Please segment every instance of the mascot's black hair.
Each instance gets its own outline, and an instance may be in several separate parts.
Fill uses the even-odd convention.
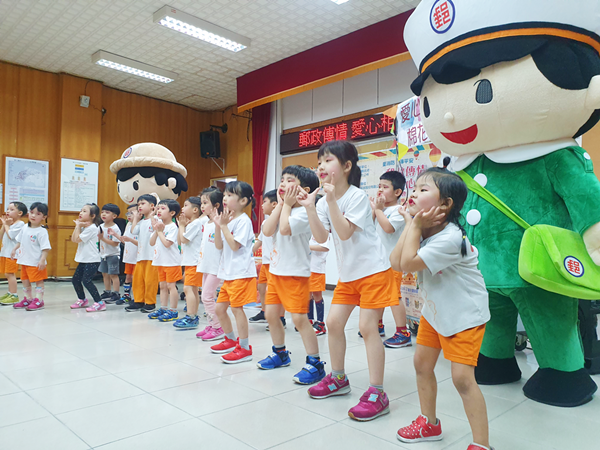
[[[169,178],[176,178],[176,185],[172,192],[178,195],[188,190],[188,185],[186,179],[180,173],[167,169],[152,167],[134,167],[130,168],[124,168],[119,170],[117,174],[117,181],[126,181],[139,174],[141,176],[145,178],[150,178],[154,176],[157,184],[167,186]]]

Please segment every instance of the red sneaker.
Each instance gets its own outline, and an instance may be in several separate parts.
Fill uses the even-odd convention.
[[[252,346],[247,350],[243,348],[237,343],[233,351],[221,357],[222,361],[229,364],[234,364],[252,360]]]
[[[421,414],[417,419],[413,421],[411,425],[399,429],[397,433],[397,439],[403,442],[410,443],[415,442],[434,441],[441,440],[443,436],[442,435],[441,422],[438,418],[438,423],[434,425],[428,422],[428,419]]]
[[[220,343],[210,347],[212,353],[220,354],[229,352],[236,347],[236,346],[238,342],[237,340],[233,340],[226,337],[225,338],[221,343],[220,341]]]
[[[488,449],[489,448],[479,445],[479,444],[471,443],[467,449],[468,450],[494,450],[493,446]]]

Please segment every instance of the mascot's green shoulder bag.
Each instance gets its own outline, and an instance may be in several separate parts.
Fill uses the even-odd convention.
[[[593,300],[600,299],[600,267],[593,262],[580,235],[573,231],[553,226],[540,224],[531,226],[493,194],[483,187],[464,171],[456,172],[467,185],[468,189],[488,202],[512,220],[525,229],[520,248],[518,264],[519,275],[526,281],[545,290],[573,298]]]

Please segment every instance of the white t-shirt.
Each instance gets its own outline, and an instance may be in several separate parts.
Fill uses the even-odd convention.
[[[36,228],[26,226],[21,229],[16,241],[20,243],[20,253],[16,262],[20,265],[31,266],[37,266],[41,258],[43,250],[50,250],[51,246],[49,241],[49,237],[47,229],[41,226]]]
[[[181,247],[182,251],[182,266],[197,266],[199,262],[199,258],[202,244],[203,234],[203,226],[201,218],[197,218],[187,225],[184,232],[183,237],[189,241],[188,243],[182,243]]]
[[[75,262],[82,263],[93,263],[100,262],[101,259],[98,247],[98,237],[99,229],[97,225],[91,224],[90,226],[86,227],[80,232],[79,237],[82,242],[79,243],[75,257]]]
[[[310,277],[310,252],[309,243],[311,236],[310,226],[308,220],[308,216],[304,207],[298,207],[292,209],[290,214],[289,221],[291,232],[291,236],[285,236],[281,234],[279,224],[272,240],[271,264],[268,271],[274,275],[283,276]]]
[[[422,241],[417,253],[429,269],[418,273],[420,284],[420,293],[424,302],[422,314],[437,332],[444,336],[451,336],[463,331],[486,323],[490,318],[488,299],[488,294],[483,277],[478,268],[478,250],[467,241],[467,254],[464,258],[461,254],[462,232],[455,224],[450,223],[442,231]]]
[[[383,211],[384,215],[389,221],[395,231],[392,233],[385,232],[379,223],[379,222],[376,216],[375,219],[376,229],[386,252],[386,255],[388,259],[405,227],[405,221],[398,211],[400,205],[396,205],[385,208]]]
[[[24,221],[19,220],[10,226],[8,231],[4,233],[2,240],[2,247],[0,250],[0,257],[10,258],[12,251],[18,242],[16,238],[17,238],[22,229],[25,225]]]
[[[265,220],[261,223],[261,231],[258,238],[262,243],[262,265],[271,265],[272,244],[273,238],[272,236],[268,237],[264,235],[262,231],[262,227],[269,216],[265,216]]]
[[[310,268],[311,273],[317,273],[322,274],[326,273],[326,261],[329,251],[315,251],[311,250],[310,257],[311,257]],[[317,245],[325,248],[329,249],[329,239],[323,244],[318,243],[312,236],[309,242],[309,246]]]
[[[228,224],[228,229],[232,233],[234,240],[240,244],[240,248],[235,253],[222,235],[223,242],[223,251],[218,273],[218,278],[228,281],[232,280],[257,277],[255,262],[252,253],[254,235],[251,221],[247,214],[243,213]]]
[[[177,243],[178,233],[178,226],[172,222],[170,224],[166,225],[163,232],[166,240],[173,243],[168,247],[166,247],[158,236],[154,248],[155,253],[152,265],[154,266],[167,267],[174,267],[181,266],[182,257]]]
[[[127,264],[136,264],[137,260],[138,246],[130,242],[125,242],[124,247],[123,262]],[[125,229],[124,236],[133,239],[137,240],[137,236],[133,235],[131,232],[131,224],[132,223],[128,222]]]
[[[328,204],[325,197],[318,201],[316,208],[318,216],[326,230],[330,230],[335,246],[340,281],[349,282],[388,270],[391,266],[381,242],[376,232],[369,200],[366,193],[352,184],[341,198],[336,202],[345,218],[358,227],[350,238],[344,241],[340,239],[336,230],[331,224],[331,218]]]
[[[116,246],[107,245],[104,241],[100,241],[100,255],[102,259],[108,256],[120,256],[120,243]],[[120,241],[114,236],[108,234],[108,229],[110,229],[119,236],[121,236],[121,232],[118,226],[115,224],[109,227],[108,227],[103,224],[99,227],[102,229],[104,238],[115,243]]]
[[[154,258],[154,246],[151,246],[149,242],[154,230],[153,230],[150,218],[139,221],[135,228],[130,232],[137,237],[138,242],[137,253],[137,262],[144,261],[152,261]]]
[[[204,227],[197,269],[197,272],[205,274],[217,275],[218,273],[222,255],[222,250],[216,248],[215,243],[215,226],[214,222],[208,222]],[[228,245],[225,241],[222,245]]]

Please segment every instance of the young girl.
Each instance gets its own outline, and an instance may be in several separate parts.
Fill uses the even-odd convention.
[[[47,229],[41,225],[48,218],[48,206],[40,202],[34,202],[30,208],[28,217],[29,222],[27,227],[23,227],[16,240],[18,243],[11,253],[11,260],[15,258],[20,249],[17,264],[21,265],[21,279],[24,291],[24,296],[23,300],[13,305],[14,309],[25,309],[28,311],[36,311],[44,308],[44,303],[43,299],[44,291],[44,281],[47,277],[47,256],[51,248]],[[36,282],[35,298],[32,293],[31,282]]]
[[[471,428],[474,443],[467,450],[481,450],[489,448],[488,435],[488,424],[485,400],[475,380],[474,371],[477,361],[486,323],[489,319],[488,295],[483,278],[478,269],[478,252],[469,242],[459,222],[461,209],[467,197],[467,187],[458,176],[444,169],[433,168],[424,172],[418,177],[415,188],[408,201],[408,210],[400,208],[407,225],[390,257],[395,270],[418,273],[424,302],[420,323],[414,360],[421,411],[421,415],[410,425],[400,429],[397,434],[399,441],[414,442],[442,439],[441,424],[436,415],[436,403],[437,383],[434,370],[441,349],[445,358],[451,361],[453,382],[461,397]]]
[[[94,304],[85,310],[89,312],[106,311],[106,306],[93,282],[93,277],[97,273],[101,259],[98,247],[98,242],[99,226],[101,222],[99,207],[94,203],[84,205],[81,210],[78,218],[75,222],[75,227],[70,240],[78,245],[77,251],[75,257],[75,262],[79,263],[72,279],[72,283],[79,299],[69,307],[72,309],[77,309],[87,307],[88,305],[83,286],[85,286],[94,300]]]
[[[206,312],[208,316],[209,325],[203,330],[199,332],[196,336],[204,341],[211,341],[219,339],[224,336],[224,332],[216,313],[215,297],[217,288],[223,281],[217,276],[222,255],[222,249],[217,248],[215,244],[215,223],[210,217],[215,213],[222,213],[223,193],[215,187],[211,187],[204,190],[201,194],[202,212],[209,217],[209,221],[204,225],[199,261],[197,271],[203,274],[202,286],[203,286],[201,297]]]
[[[131,232],[131,227],[134,216],[134,212],[137,208],[137,204],[133,204],[128,206],[126,215],[127,223],[123,234],[119,240],[124,244],[123,259],[125,266],[124,272],[126,277],[125,282],[123,286],[124,290],[124,294],[120,299],[116,301],[116,305],[132,302],[131,292],[132,286],[133,276],[137,261],[138,245],[136,237]]]
[[[213,211],[211,218],[215,224],[215,247],[223,250],[218,277],[225,280],[220,292],[216,309],[216,313],[225,334],[225,341],[210,348],[213,353],[227,353],[220,358],[226,363],[238,363],[252,360],[252,348],[249,344],[248,335],[248,321],[242,306],[255,301],[257,289],[256,282],[257,273],[252,253],[254,235],[251,220],[243,211],[250,204],[254,209],[255,203],[252,186],[241,181],[232,181],[226,185],[223,200],[224,212],[220,213]],[[234,334],[232,324],[227,312],[230,305],[235,318],[239,337],[237,343],[234,339]]]
[[[13,249],[17,244],[16,238],[19,234],[25,225],[22,219],[28,211],[26,205],[20,202],[13,202],[8,205],[6,213],[1,219],[0,232],[0,239],[2,242],[2,247],[0,251],[0,273],[4,273],[8,283],[8,292],[0,298],[0,304],[5,305],[13,305],[19,301],[17,290],[17,281],[16,274],[18,270],[17,262],[11,258],[11,253]]]
[[[370,386],[360,399],[359,403],[347,412],[351,418],[361,421],[371,420],[389,412],[389,402],[387,394],[383,390],[384,366],[384,347],[379,336],[378,325],[385,307],[397,302],[397,294],[394,290],[394,276],[381,242],[375,230],[369,200],[365,192],[359,189],[361,172],[357,164],[358,154],[354,145],[345,141],[329,141],[321,146],[318,153],[319,163],[318,173],[322,181],[325,195],[315,207],[316,191],[309,195],[300,192],[299,201],[307,210],[312,233],[316,241],[321,244],[327,242],[330,227],[336,251],[340,279],[335,290],[327,321],[332,372],[307,392],[311,397],[320,399],[349,393],[351,389],[344,368],[346,341],[344,329],[350,315],[356,306],[360,307],[359,327],[365,341],[369,370]]]

